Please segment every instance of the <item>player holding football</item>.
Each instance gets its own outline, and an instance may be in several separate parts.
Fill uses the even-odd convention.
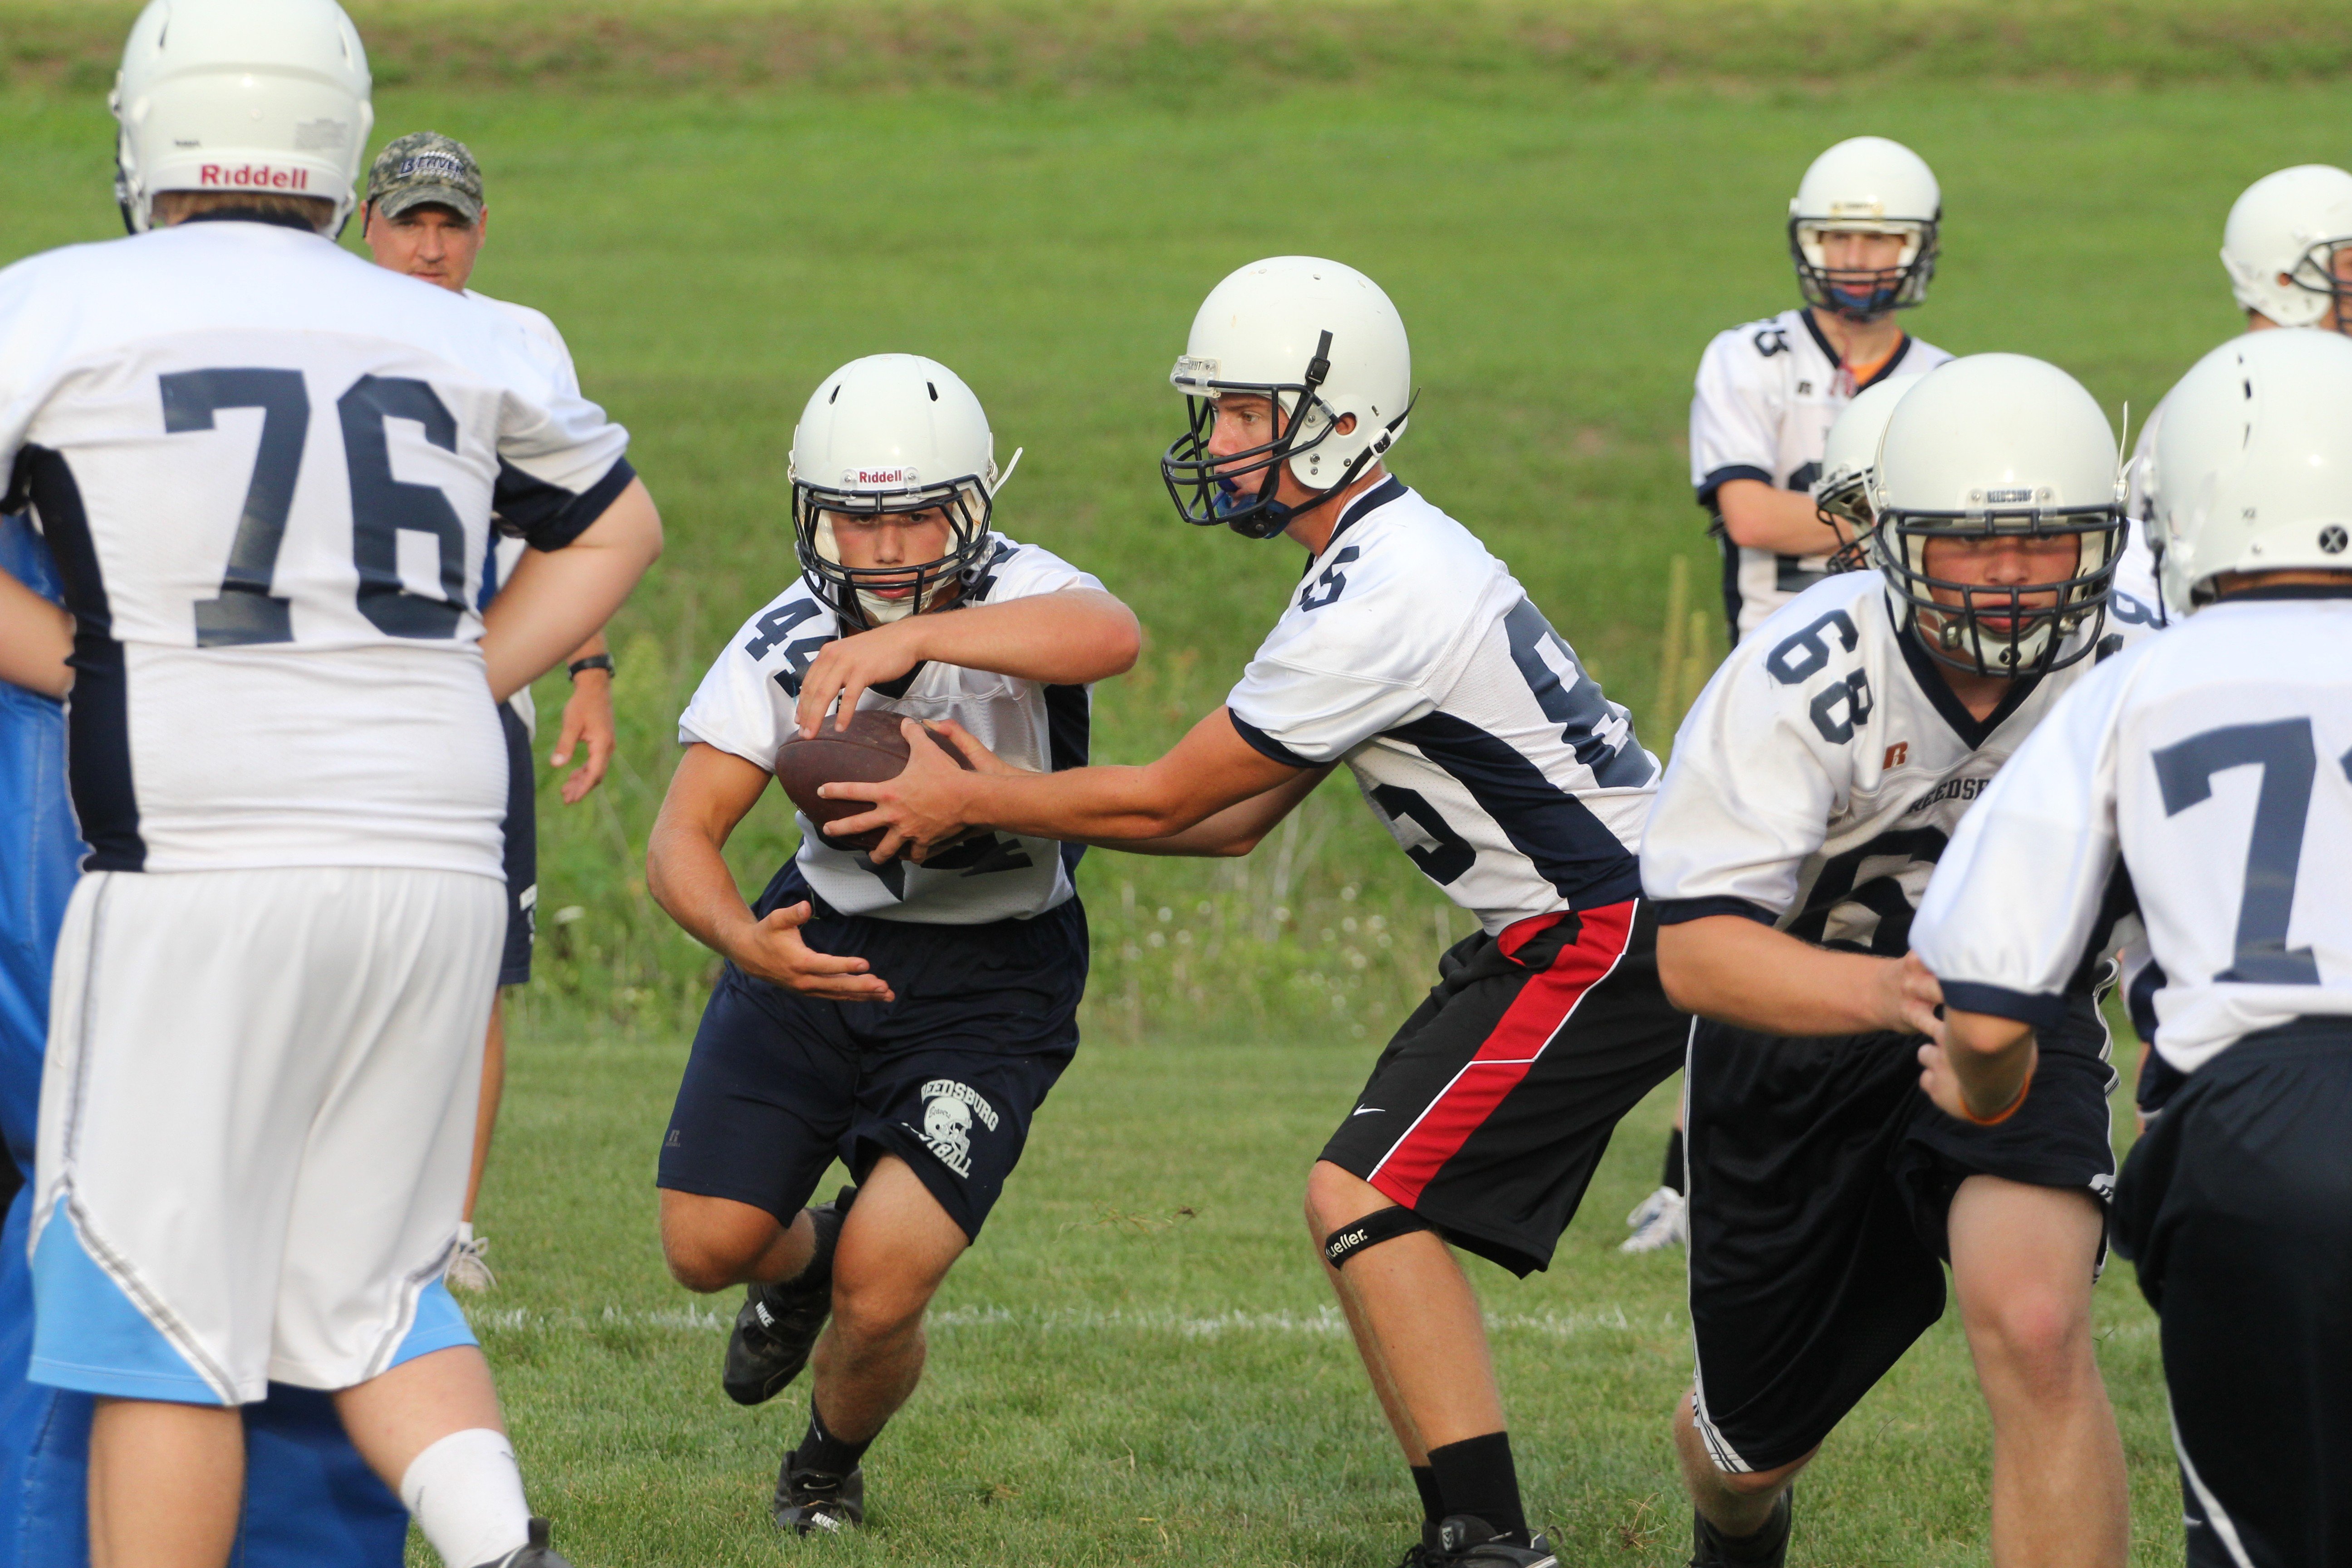
[[[562,382],[575,395],[580,389],[568,346],[548,316],[530,307],[490,298],[467,287],[486,237],[488,212],[480,167],[465,143],[436,132],[421,131],[387,142],[372,165],[361,212],[362,237],[379,265],[459,293],[502,311],[542,344],[560,365]],[[447,1275],[452,1287],[479,1291],[496,1283],[485,1259],[488,1240],[475,1234],[472,1222],[506,1077],[502,992],[530,981],[537,899],[535,780],[531,746],[537,712],[527,687],[500,706],[509,757],[509,799],[503,832],[509,911],[499,978],[501,998],[494,1003],[485,1047],[483,1084],[458,1247]],[[560,768],[583,745],[586,759],[561,787],[565,805],[575,805],[597,786],[615,744],[611,688],[614,667],[601,628],[572,653],[565,664],[572,685],[551,763]],[[511,574],[526,547],[521,536],[500,531],[485,563],[481,609]]]
[[[1787,237],[1804,306],[1720,332],[1707,346],[1698,368],[1690,419],[1691,480],[1723,555],[1722,587],[1728,643],[1738,645],[1780,606],[1830,571],[1830,555],[1856,538],[1853,518],[1818,507],[1811,489],[1823,472],[1828,433],[1861,391],[1931,370],[1952,356],[1906,333],[1895,313],[1922,303],[1939,253],[1941,209],[1938,184],[1924,161],[1898,142],[1866,135],[1839,142],[1812,162],[1790,204]],[[1650,1251],[1685,1239],[1685,1156],[1679,1112],[1659,1188],[1628,1217],[1635,1231],[1623,1250]]]
[[[827,843],[803,816],[800,848],[747,908],[720,850],[767,788],[780,745],[815,728],[834,703],[954,723],[1028,767],[1077,767],[1087,759],[1091,683],[1129,668],[1140,641],[1135,617],[1090,574],[993,531],[993,498],[1003,483],[982,404],[947,366],[910,354],[856,360],[826,378],[811,398],[792,439],[791,479],[800,580],[751,618],[711,668],[679,721],[683,755],[649,840],[647,887],[682,928],[728,960],[698,1028],[659,1158],[663,1248],[674,1276],[697,1291],[750,1286],[727,1352],[723,1387],[746,1405],[773,1397],[814,1357],[810,1425],[781,1466],[772,1511],[777,1527],[803,1535],[859,1526],[866,1516],[862,1455],[914,1390],[925,1362],[924,1310],[953,1263],[975,1239],[1022,1152],[1033,1116],[1072,1057],[1089,951],[1070,850],[1040,836],[981,836],[916,867]],[[804,1206],[836,1157],[857,1182],[830,1203]]]
[[[2165,583],[2178,627],[2097,669],[2020,750],[1955,837],[1921,904],[1914,937],[1948,1005],[1941,1047],[1923,1047],[1924,1083],[1941,1107],[1971,1123],[2024,1115],[2042,1098],[2041,1038],[2063,1029],[2068,971],[2120,885],[2133,889],[2155,957],[2158,1050],[2185,1081],[2128,1159],[2116,1194],[2116,1237],[2161,1320],[2163,1355],[2184,1490],[2189,1563],[2201,1568],[2276,1568],[2341,1561],[2352,1534],[2352,1457],[2340,1415],[2352,1389],[2352,1351],[2339,1327],[2352,1277],[2352,1207],[2343,1152],[2352,1123],[2352,343],[2330,333],[2245,336],[2211,353],[2171,391],[2157,455]]]
[[[2100,949],[2076,955],[2032,1105],[1999,1129],[1964,1128],[1937,1114],[1918,1090],[1910,1035],[1936,1030],[1934,980],[1905,955],[1915,901],[1966,807],[2059,697],[2124,638],[2104,628],[2120,520],[2115,443],[2095,401],[2063,371],[2021,355],[1985,354],[1949,363],[1916,383],[1893,407],[1878,458],[1869,570],[1832,576],[1782,607],[1718,671],[1683,725],[1642,853],[1643,887],[1660,910],[1659,965],[1670,995],[1696,1015],[1685,1081],[1690,1176],[1690,1291],[1697,1377],[1674,1424],[1703,1564],[1783,1563],[1790,1531],[1790,1484],[1840,1420],[1942,1311],[1948,1257],[1994,1431],[1993,1549],[1995,1563],[2120,1564],[2126,1527],[2122,1452],[2094,1356],[2088,1315],[2112,1178]]]
[[[561,1564],[530,1517],[485,1361],[436,1284],[455,1240],[504,908],[499,839],[505,759],[494,707],[602,624],[660,548],[659,518],[625,458],[625,433],[559,384],[544,353],[495,310],[373,268],[335,247],[372,114],[363,47],[332,0],[170,0],[133,25],[118,82],[120,195],[134,237],[48,253],[0,272],[0,453],[55,554],[76,628],[68,762],[79,825],[91,849],[59,935],[33,1202],[34,1379],[97,1395],[89,1478],[93,1562],[215,1568],[229,1559],[244,1488],[238,1408],[275,1381],[331,1391],[352,1439],[453,1568]],[[486,621],[473,607],[495,507],[533,546]],[[56,636],[54,610],[0,595],[0,640],[22,647]]]
[[[880,848],[947,843],[968,826],[1160,853],[1243,855],[1341,762],[1412,861],[1482,926],[1442,957],[1439,984],[1392,1039],[1307,1179],[1307,1224],[1421,1496],[1425,1521],[1407,1563],[1482,1568],[1547,1568],[1557,1561],[1527,1520],[1477,1300],[1447,1244],[1463,1247],[1522,1276],[1547,1265],[1618,1120],[1678,1065],[1688,1026],[1660,992],[1633,850],[1657,783],[1657,763],[1500,560],[1380,464],[1405,427],[1412,389],[1407,336],[1390,300],[1368,277],[1329,260],[1290,256],[1243,267],[1202,303],[1171,381],[1191,401],[1191,429],[1162,457],[1162,473],[1184,521],[1264,540],[1287,535],[1309,552],[1306,576],[1227,702],[1153,764],[1034,775],[997,770],[965,774],[924,749],[887,784],[826,784],[826,796],[878,803],[837,829],[889,828]]]

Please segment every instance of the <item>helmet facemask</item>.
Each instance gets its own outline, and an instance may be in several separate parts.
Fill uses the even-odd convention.
[[[1922,303],[1938,253],[1938,221],[1800,216],[1789,220],[1790,246],[1802,294],[1807,303],[1848,320],[1866,321]],[[1831,268],[1827,260],[1823,238],[1832,232],[1900,235],[1906,241],[1895,266],[1874,269]]]
[[[1853,537],[1832,552],[1826,568],[1832,574],[1861,569],[1867,563],[1871,535],[1876,520],[1868,495],[1869,474],[1865,469],[1844,474],[1823,483],[1816,491],[1816,510],[1820,521],[1834,533],[1842,521]]]
[[[1902,510],[1881,506],[1878,522],[1867,537],[1869,552],[1886,578],[1925,649],[1950,668],[1982,676],[2010,678],[2042,674],[2075,662],[2093,651],[2100,636],[2122,544],[2125,517],[2116,504],[2068,508],[2034,506],[2035,491],[2021,489],[1986,491],[1986,509],[1962,511]],[[2075,569],[2058,580],[1995,586],[1932,576],[1926,566],[1928,544],[1938,539],[2004,538],[2072,538],[2076,543]]]
[[[984,563],[992,513],[992,492],[981,476],[967,476],[938,485],[913,484],[884,491],[821,486],[794,476],[793,485],[795,543],[802,574],[817,597],[835,612],[847,630],[866,629],[951,605]],[[949,550],[934,560],[889,566],[855,567],[843,563],[836,536],[835,518],[908,517],[935,510],[945,515],[949,529]]]
[[[2352,235],[2319,240],[2307,247],[2294,266],[2286,270],[2286,279],[2294,289],[2324,297],[2332,305],[2336,331],[2352,336]],[[2323,306],[2312,323],[2315,325],[2327,321],[2330,307]]]

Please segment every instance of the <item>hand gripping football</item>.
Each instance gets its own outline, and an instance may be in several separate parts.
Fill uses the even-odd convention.
[[[831,823],[866,813],[871,805],[864,801],[828,799],[817,794],[823,784],[840,782],[878,783],[897,776],[909,761],[910,748],[899,727],[905,715],[879,709],[866,709],[850,715],[845,725],[830,719],[813,738],[795,736],[780,746],[774,758],[773,775],[795,805],[816,826],[824,844],[837,849],[869,851],[880,843],[884,833],[877,828],[841,838],[825,832]],[[934,742],[967,772],[971,766],[950,742],[934,736]]]

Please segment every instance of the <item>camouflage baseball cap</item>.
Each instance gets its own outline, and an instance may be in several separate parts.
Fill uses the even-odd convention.
[[[485,201],[481,172],[468,148],[455,139],[429,130],[404,135],[385,145],[370,170],[365,199],[388,218],[422,205],[441,205],[457,213],[469,224],[479,220]]]

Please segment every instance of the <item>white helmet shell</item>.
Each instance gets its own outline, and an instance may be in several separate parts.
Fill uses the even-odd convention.
[[[2106,417],[2086,389],[2059,367],[2021,354],[1987,353],[1956,359],[1922,376],[1895,404],[1881,443],[1873,495],[1878,520],[1871,553],[1901,601],[1911,606],[1931,652],[1983,674],[2021,675],[2057,667],[2090,651],[2091,638],[2062,655],[2059,644],[2083,625],[2102,623],[2123,526],[2116,442]],[[2059,580],[1954,596],[1955,584],[1933,578],[1927,570],[1927,543],[1936,537],[1979,537],[2001,533],[2071,536],[2077,542],[2073,570]],[[2008,632],[1989,631],[1979,618],[1997,615],[2008,622]],[[2028,601],[2038,601],[2046,614],[2021,613]]]
[[[1812,489],[1818,504],[1860,528],[1868,525],[1870,485],[1876,468],[1884,434],[1900,399],[1921,379],[1924,372],[1879,381],[1858,393],[1839,415],[1826,437],[1822,475]]]
[[[152,0],[131,30],[110,103],[120,125],[118,196],[134,232],[150,227],[153,197],[170,191],[247,192],[319,197],[333,203],[337,227],[355,205],[355,182],[373,122],[371,79],[362,44],[353,26],[334,0]]]
[[[2352,570],[2352,341],[2335,333],[2271,331],[2247,334],[2210,353],[2168,393],[2157,441],[2158,516],[2163,588],[2168,605],[2184,615],[2210,597],[2210,582],[2219,573],[2298,569]]]
[[[2221,258],[2239,303],[2282,327],[2308,327],[2322,321],[2338,285],[2329,273],[2327,252],[2336,244],[2352,243],[2352,173],[2330,165],[2306,164],[2278,171],[2254,183],[2234,203],[2227,219]]]
[[[957,374],[937,361],[912,354],[887,353],[854,360],[826,377],[812,396],[794,431],[790,463],[797,541],[804,574],[823,599],[854,620],[874,625],[932,607],[950,596],[985,548],[994,493],[1002,482],[993,457],[992,434],[979,398]],[[835,515],[904,513],[941,509],[950,519],[949,551],[937,560],[891,570],[849,568],[842,563],[832,520]],[[898,592],[910,580],[914,593]]]
[[[1324,357],[1329,364],[1292,437],[1289,468],[1299,482],[1318,491],[1332,488],[1364,454],[1382,454],[1402,437],[1412,390],[1411,360],[1407,333],[1391,300],[1372,279],[1342,263],[1309,257],[1277,257],[1244,266],[1218,284],[1200,307],[1171,381],[1181,392],[1213,398],[1225,389],[1275,395],[1294,416],[1312,362]],[[1344,436],[1329,428],[1352,413],[1357,420]]]
[[[1790,240],[1802,286],[1810,303],[1854,313],[1875,314],[1920,303],[1934,272],[1941,213],[1940,187],[1927,163],[1905,145],[1884,137],[1862,136],[1841,142],[1822,153],[1808,168],[1789,207]],[[1894,270],[1870,299],[1842,299],[1846,290],[1832,289],[1822,237],[1834,231],[1899,235],[1906,242]]]

